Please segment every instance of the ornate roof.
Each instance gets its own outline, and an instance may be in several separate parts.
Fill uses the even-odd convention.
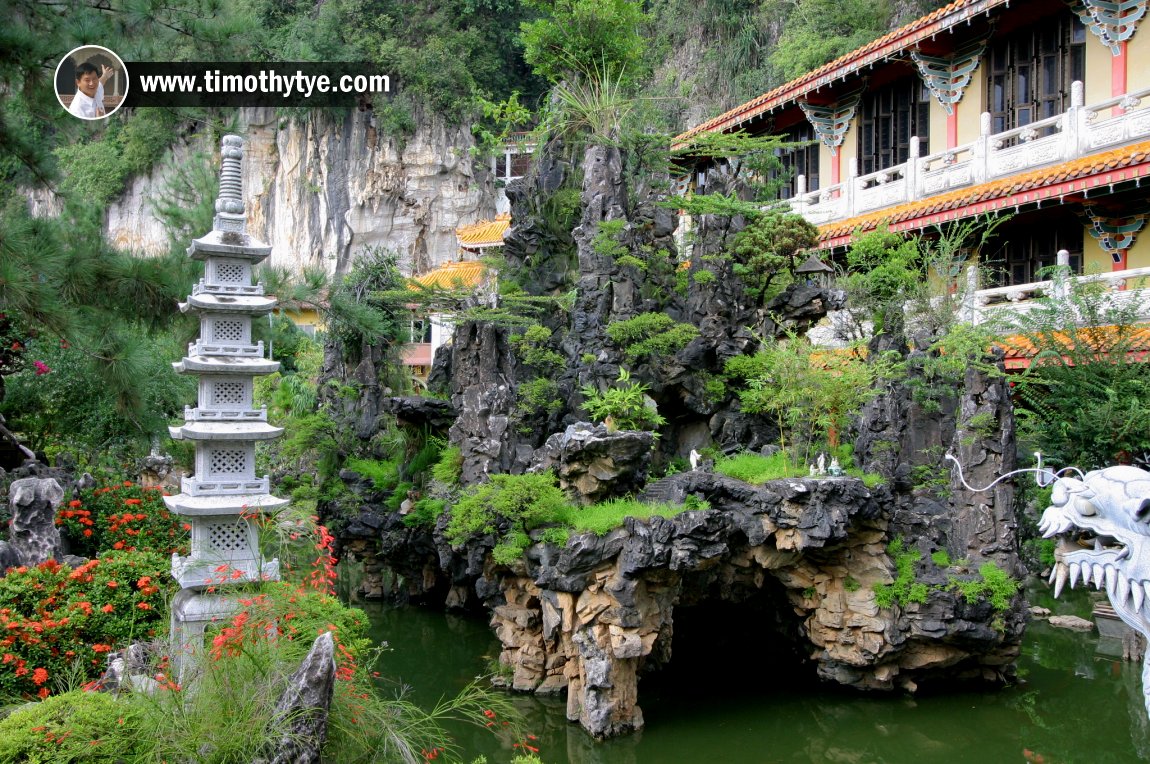
[[[868,231],[885,224],[893,230],[915,230],[965,217],[1012,208],[1025,204],[1058,203],[1067,196],[1082,195],[1092,189],[1150,177],[1150,140],[1012,176],[820,226],[820,243],[824,248],[847,244],[855,231]]]
[[[922,42],[1001,5],[1007,5],[1009,0],[956,0],[948,5],[916,20],[822,66],[678,135],[673,142],[677,147],[695,134],[706,131],[717,132],[735,130],[750,119],[788,103],[796,101],[807,94],[832,85],[835,81],[845,79],[852,74],[910,49]]]
[[[411,280],[425,287],[449,289],[454,288],[475,288],[482,282],[486,272],[486,267],[482,262],[472,260],[454,262],[446,264],[414,278]]]
[[[502,246],[504,236],[510,225],[510,214],[500,214],[493,220],[486,220],[457,228],[456,233],[461,248],[470,249],[476,249],[494,246]]]

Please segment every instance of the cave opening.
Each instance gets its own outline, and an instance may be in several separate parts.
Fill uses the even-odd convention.
[[[660,661],[658,666],[648,666],[641,679],[640,694],[644,701],[682,696],[685,691],[696,701],[710,697],[759,696],[771,692],[785,693],[818,684],[815,664],[808,658],[811,646],[801,633],[801,620],[788,600],[783,585],[768,574],[759,589],[740,591],[738,597],[722,596],[717,585],[706,587],[706,596],[692,597],[685,582],[685,595],[674,610],[669,660]]]

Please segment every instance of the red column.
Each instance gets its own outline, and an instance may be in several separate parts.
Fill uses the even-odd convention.
[[[957,145],[958,116],[957,113],[957,103],[947,116],[946,129],[946,145],[947,149],[954,149]]]
[[[1118,42],[1119,54],[1112,56],[1111,79],[1111,94],[1113,98],[1127,94],[1127,41]],[[1112,111],[1113,116],[1118,116],[1125,113],[1121,107],[1115,106]]]

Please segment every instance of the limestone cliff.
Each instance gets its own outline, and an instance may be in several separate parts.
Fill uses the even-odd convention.
[[[249,230],[272,245],[271,265],[297,270],[305,266],[321,266],[330,272],[345,272],[356,253],[371,247],[398,251],[403,269],[417,271],[446,262],[456,254],[455,227],[495,215],[495,189],[486,170],[469,153],[475,142],[466,126],[449,126],[439,117],[424,116],[413,134],[401,139],[378,131],[370,111],[332,112],[314,109],[289,118],[278,115],[274,109],[238,109],[236,131],[247,140],[244,185]],[[202,147],[196,141],[177,145],[149,176],[133,178],[124,194],[109,207],[106,222],[107,237],[120,248],[147,253],[163,252],[169,244],[150,204],[168,182],[172,169]]]

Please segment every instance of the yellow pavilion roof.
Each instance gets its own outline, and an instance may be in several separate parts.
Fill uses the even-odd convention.
[[[486,220],[457,228],[456,233],[460,248],[473,249],[497,246],[502,246],[504,237],[510,225],[510,214],[500,214],[493,220]]]
[[[486,273],[486,266],[481,262],[473,260],[448,263],[419,276],[414,277],[412,281],[426,288],[439,288],[443,289],[460,288],[467,288],[472,289],[480,285]]]

